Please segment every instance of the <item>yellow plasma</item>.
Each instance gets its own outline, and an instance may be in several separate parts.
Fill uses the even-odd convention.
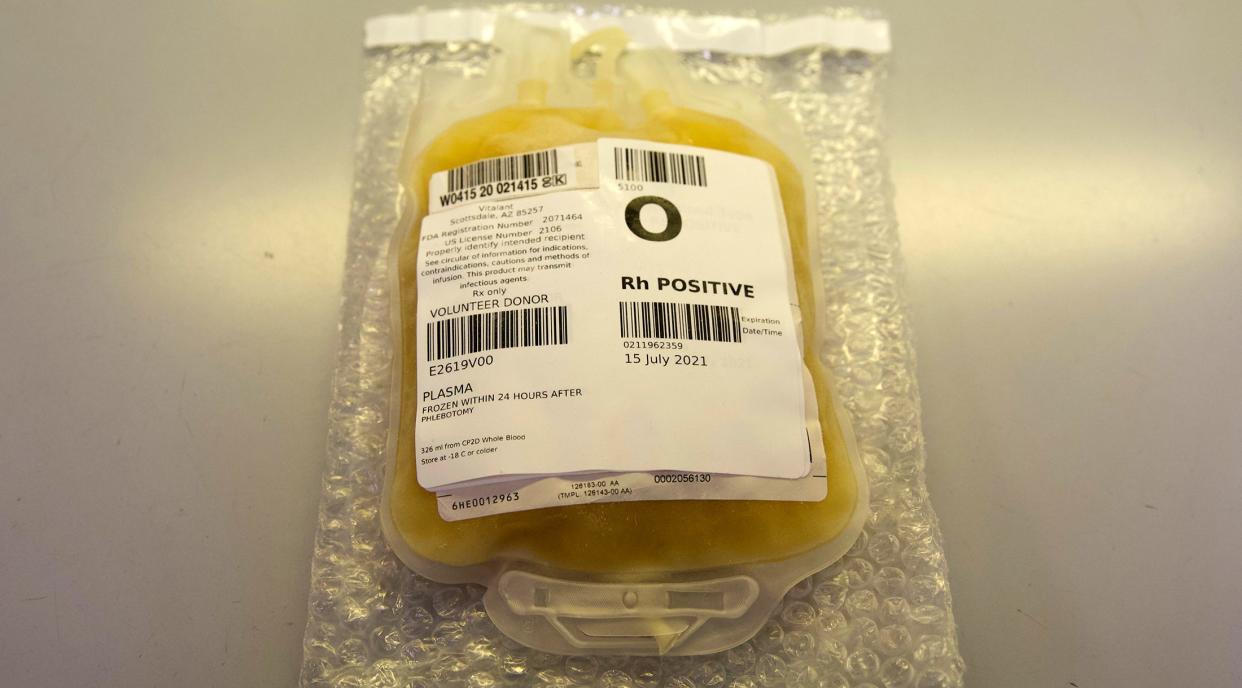
[[[416,327],[418,231],[421,215],[399,247],[397,262],[403,349],[396,364],[401,366],[399,431],[389,504],[395,531],[419,557],[451,566],[468,566],[496,560],[517,560],[562,570],[608,575],[690,571],[737,564],[775,561],[808,551],[841,535],[854,514],[859,491],[826,374],[816,356],[815,326],[818,300],[811,274],[804,186],[796,167],[776,146],[738,121],[674,105],[663,91],[651,90],[641,97],[645,119],[635,125],[607,106],[563,108],[543,105],[540,82],[522,82],[516,104],[456,123],[424,147],[404,182],[418,195],[419,207],[426,209],[428,181],[433,173],[488,158],[610,137],[641,139],[709,148],[760,158],[775,167],[786,217],[802,318],[804,360],[814,382],[827,459],[828,493],[820,502],[742,501],[640,501],[561,506],[448,522],[439,517],[436,496],[419,485],[416,478],[415,438],[418,401],[416,389],[418,332]],[[720,416],[721,424],[745,422],[745,414]]]

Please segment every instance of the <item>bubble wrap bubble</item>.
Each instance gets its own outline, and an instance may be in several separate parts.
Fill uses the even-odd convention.
[[[755,639],[717,655],[671,658],[556,656],[527,649],[502,635],[483,612],[480,586],[436,584],[407,570],[385,546],[378,513],[383,477],[392,354],[386,273],[388,241],[397,224],[397,168],[408,118],[427,66],[479,75],[490,65],[493,49],[474,42],[368,50],[350,224],[339,352],[330,417],[326,470],[313,558],[301,684],[307,688],[596,685],[611,688],[745,688],[782,686],[948,688],[962,685],[963,664],[958,649],[941,538],[924,482],[924,451],[908,316],[901,295],[901,260],[883,149],[879,89],[886,72],[886,57],[809,48],[773,59],[698,52],[684,57],[688,72],[704,81],[751,84],[795,114],[810,147],[817,193],[828,337],[821,350],[852,420],[871,486],[871,515],[858,541],[841,561],[794,586]]]

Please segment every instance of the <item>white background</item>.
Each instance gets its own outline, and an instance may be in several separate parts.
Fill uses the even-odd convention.
[[[361,75],[362,19],[405,7],[391,2],[8,2],[0,10],[0,674],[12,686],[289,686],[297,675],[332,369]],[[932,495],[947,538],[954,601],[972,686],[1225,686],[1242,682],[1242,537],[1242,315],[1242,5],[1232,1],[887,2],[897,52],[889,92],[890,151],[916,332]],[[713,5],[719,12],[746,7],[734,0]]]

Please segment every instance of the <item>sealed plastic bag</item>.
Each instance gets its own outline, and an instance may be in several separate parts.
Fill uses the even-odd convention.
[[[626,654],[704,653],[725,650],[755,635],[789,586],[836,560],[854,542],[866,516],[866,484],[848,428],[818,357],[818,292],[802,172],[769,137],[786,131],[786,150],[802,152],[796,131],[773,123],[782,113],[745,88],[692,82],[672,52],[631,49],[619,28],[592,33],[571,46],[564,31],[503,21],[494,41],[502,53],[484,77],[425,82],[407,148],[407,218],[394,243],[394,284],[400,305],[394,349],[403,352],[394,385],[392,453],[382,514],[393,549],[415,570],[438,581],[483,583],[488,614],[511,637],[542,650]],[[551,498],[532,480],[496,480],[506,474],[542,471],[561,489]],[[423,474],[434,470],[474,484],[435,488]],[[787,479],[746,473],[784,460],[789,464]],[[574,57],[596,53],[590,78],[576,76]],[[458,102],[487,111],[441,126],[444,115],[462,115]]]
[[[891,283],[894,240],[873,121],[882,24],[847,14],[776,24],[628,16],[611,22],[676,45],[677,28],[713,26],[775,58],[715,51],[682,56],[622,49],[615,32],[602,32],[570,46],[554,33],[505,26],[484,12],[390,19],[370,27],[383,43],[460,30],[482,42],[376,47],[362,143],[350,275],[369,291],[349,296],[333,443],[307,635],[306,683],[424,676],[430,684],[600,682],[656,686],[679,678],[798,685],[847,679],[893,685],[953,685],[960,677],[937,534],[922,490],[915,410],[904,354],[906,335]],[[522,211],[537,207],[538,227],[574,236],[574,223],[630,233],[652,245],[693,247],[682,237],[663,239],[674,225],[725,228],[738,212],[764,227],[769,215],[782,221],[784,243],[756,249],[748,262],[774,266],[773,252],[784,246],[792,319],[767,328],[796,333],[806,380],[804,431],[816,430],[805,462],[826,467],[795,479],[746,475],[753,466],[708,473],[654,462],[613,473],[596,459],[536,476],[537,462],[511,476],[459,474],[449,490],[424,489],[416,478],[417,451],[443,465],[505,450],[504,431],[419,447],[414,429],[517,401],[451,385],[425,385],[411,373],[436,370],[442,381],[458,375],[462,360],[497,368],[496,354],[549,355],[534,348],[564,346],[591,301],[576,291],[520,293],[518,277],[539,278],[544,265],[586,264],[562,241],[533,262],[519,244],[505,257],[500,243],[522,241]],[[737,360],[735,345],[761,337],[763,329],[726,305],[752,284],[672,269],[630,279],[664,287],[668,294],[604,295],[621,340],[653,347],[599,353]],[[538,199],[548,192],[532,182],[633,199],[663,199],[597,224],[588,219],[611,201],[546,210]],[[479,312],[420,313],[419,302],[467,281]],[[395,385],[382,378],[389,307],[397,314]],[[381,521],[401,559],[444,585],[403,572],[375,537]],[[394,450],[382,504],[376,487],[385,430]],[[821,497],[773,495],[772,485],[824,483]],[[863,463],[874,487],[870,526],[856,539],[867,505]],[[872,53],[814,45],[834,36],[865,45]],[[628,249],[589,245],[599,268]],[[387,420],[375,394],[394,394],[401,415]],[[419,226],[440,255],[441,264],[419,255]],[[721,174],[743,185],[722,196],[693,195],[724,183]],[[856,450],[838,397],[850,408],[861,432]],[[632,655],[697,654],[729,650],[697,659],[639,659]],[[761,269],[759,292],[773,292],[779,271]],[[730,409],[709,409],[716,423],[743,425]],[[491,251],[492,265],[444,267]],[[683,479],[672,497],[640,492]],[[839,557],[853,543],[852,556],[812,578],[805,577]],[[584,655],[562,660],[523,647]],[[691,31],[684,47],[704,49],[703,37]],[[402,162],[394,155],[414,114]],[[713,224],[696,219],[716,205],[722,210]],[[745,387],[719,380],[722,398]],[[492,204],[495,218],[464,209]],[[404,185],[403,215],[390,209]],[[685,340],[697,353],[662,348]],[[470,237],[481,238],[468,252],[453,251]]]

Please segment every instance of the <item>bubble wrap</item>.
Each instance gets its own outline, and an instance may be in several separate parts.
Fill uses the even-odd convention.
[[[407,570],[388,549],[380,530],[379,506],[383,477],[392,353],[389,335],[388,244],[397,223],[397,169],[408,119],[427,66],[479,75],[490,65],[492,49],[478,42],[377,48],[367,52],[342,310],[341,337],[330,417],[326,469],[313,558],[301,685],[309,688],[593,685],[614,688],[684,688],[784,686],[949,688],[962,685],[963,664],[958,649],[941,538],[924,482],[924,451],[908,316],[901,295],[901,259],[882,143],[880,93],[887,57],[807,48],[774,59],[698,52],[683,58],[691,75],[710,82],[750,83],[796,114],[809,145],[815,177],[829,339],[822,350],[853,423],[871,487],[871,516],[856,544],[841,561],[794,586],[756,637],[729,651],[709,656],[669,658],[558,656],[530,650],[501,635],[483,611],[480,586],[436,584]],[[836,16],[856,16],[848,10],[832,10]]]

